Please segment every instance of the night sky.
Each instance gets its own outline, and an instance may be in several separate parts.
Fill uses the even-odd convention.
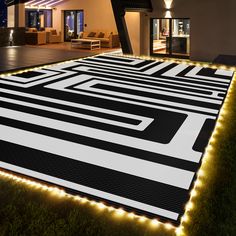
[[[5,0],[0,0],[0,27],[3,27],[7,25],[7,8],[5,4]]]

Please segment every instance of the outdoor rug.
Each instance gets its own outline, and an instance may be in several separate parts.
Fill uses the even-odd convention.
[[[86,196],[90,199],[101,200],[109,205],[122,208],[143,215],[178,224],[184,212],[184,207],[190,197],[190,192],[196,179],[196,173],[200,167],[203,155],[215,126],[217,118],[233,76],[233,72],[219,69],[212,69],[169,62],[135,59],[112,55],[101,55],[99,56],[9,76],[1,76],[0,82],[0,167],[5,169],[60,186],[71,192]]]

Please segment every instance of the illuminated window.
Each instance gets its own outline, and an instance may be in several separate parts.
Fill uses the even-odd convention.
[[[162,55],[182,57],[188,57],[190,54],[190,19],[168,19],[162,18],[164,19],[152,19],[151,22],[152,29],[151,36],[151,55]]]

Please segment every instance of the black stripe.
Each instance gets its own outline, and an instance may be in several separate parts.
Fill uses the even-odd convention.
[[[112,170],[85,163],[71,159],[21,146],[3,141],[0,141],[1,155],[0,160],[4,162],[22,167],[42,173],[69,181],[114,194],[145,203],[168,210],[179,213],[183,212],[183,204],[189,198],[188,194],[188,190],[186,190],[165,184]]]
[[[186,119],[187,115],[179,113],[159,110],[155,110],[155,115],[153,118],[153,122],[143,131],[136,130],[104,123],[87,119],[69,116],[68,115],[60,114],[30,107],[13,104],[12,103],[2,102],[2,107],[3,107],[24,112],[32,113],[32,114],[49,117],[57,120],[61,119],[64,121],[98,129],[137,138],[156,142],[166,144],[164,143],[169,143],[180,127],[184,121]],[[144,108],[143,112],[146,110]],[[158,117],[158,119],[155,118]]]
[[[115,61],[128,62],[126,63],[131,62],[132,62],[136,59],[129,58],[119,57],[110,57],[99,55],[100,56],[96,56],[96,58],[107,59],[109,59]]]
[[[126,78],[125,77],[125,81],[135,82],[150,85],[164,87],[168,88],[181,89],[186,91],[195,92],[206,94],[212,94],[206,90],[211,90],[211,88],[201,87],[203,86],[197,86],[197,84],[193,85],[184,84],[176,83],[176,80],[170,81],[172,82],[160,80],[157,78],[161,78],[161,75],[155,78],[153,78],[150,76],[144,74],[143,73],[141,78],[140,75],[142,74],[132,73],[132,79]],[[85,66],[89,67],[89,71],[83,72],[85,71],[80,71],[86,74],[87,74],[95,76],[104,76],[96,73],[106,73],[105,77],[111,78],[115,78],[113,79],[124,81],[124,76],[129,77],[131,76],[130,74],[125,75],[118,73],[120,72],[124,73],[128,73],[130,72],[125,72],[120,69],[121,70],[116,69],[112,70],[112,74],[109,69],[105,68],[99,68],[98,66],[94,65],[87,65]],[[71,70],[75,71],[75,67],[77,72],[78,70],[79,72],[79,67],[85,65],[80,65],[80,66],[74,67]],[[181,88],[177,86],[189,86],[192,88],[185,88],[187,87]],[[222,89],[218,88],[214,88],[215,91],[222,91]],[[95,70],[99,69],[104,71]],[[145,80],[143,79],[147,80],[149,81],[143,81]],[[161,84],[161,83],[165,83],[166,84]],[[203,89],[201,90],[198,89]]]
[[[137,119],[125,117],[125,113],[123,117],[122,116],[110,114],[102,112],[95,111],[87,109],[72,107],[65,105],[58,104],[51,102],[47,102],[42,100],[34,99],[35,98],[20,97],[17,95],[8,94],[3,92],[1,95],[7,98],[14,99],[18,101],[22,101],[27,102],[34,104],[38,104],[40,105],[47,106],[63,110],[91,116],[95,117],[102,118],[127,124],[135,125],[139,125],[141,122],[142,121]]]
[[[206,90],[201,90],[193,88],[179,87],[182,85],[178,84],[174,84],[167,81],[162,81],[155,79],[147,79],[150,81],[145,81],[143,80],[147,78],[137,77],[135,77],[135,76],[131,78],[133,79],[125,78],[125,82],[137,83],[138,84],[134,86],[136,86],[144,88],[150,88],[148,85],[152,86],[154,87],[150,89],[156,89],[166,91],[171,91],[167,89],[174,89],[179,91],[172,91],[170,92],[176,93],[187,94],[186,91],[190,92],[199,93],[199,95],[211,95],[212,93],[209,88],[208,91],[204,88]],[[108,79],[115,79],[115,81],[112,81],[103,79],[101,80],[117,83],[124,84],[128,84],[126,83],[121,83],[124,82],[124,77],[121,77],[122,75],[118,73],[114,73],[110,74],[109,75],[108,70],[105,78]],[[97,71],[93,69],[89,71],[84,73],[94,76],[99,77],[97,76],[101,77],[104,75],[96,74],[97,73],[106,73],[106,71]],[[116,81],[118,80],[119,82]],[[134,84],[129,84],[132,85]],[[147,86],[143,86],[146,85],[147,85]]]
[[[45,79],[51,78],[55,76],[57,76],[61,74],[63,74],[66,72],[58,72],[57,70],[57,74],[51,75],[47,75],[45,72],[45,77],[37,79],[36,77],[33,81],[29,81],[25,82],[20,81],[20,79],[19,77],[19,81],[11,80],[4,79],[0,78],[0,83],[1,81],[1,80],[5,82],[9,82],[17,84],[22,84],[24,85],[29,84],[34,82],[43,81]],[[33,71],[28,71],[30,72],[25,72],[25,76],[24,78],[30,79],[29,77],[31,76],[31,72]],[[18,75],[13,75],[16,76],[21,77]],[[54,82],[58,80],[54,80],[53,82]],[[29,74],[29,75],[26,74],[30,73]],[[52,83],[52,82],[53,81],[49,82]],[[2,88],[2,83],[1,86]]]
[[[198,81],[188,80],[188,77],[185,77],[185,72],[184,75],[181,76],[186,78],[177,78],[179,82],[185,82],[187,86],[194,86],[192,87],[197,88],[208,89],[200,85],[205,85],[210,86],[214,88],[214,90],[218,90],[221,91],[220,88],[226,88],[229,86],[223,84],[217,85],[212,83],[208,83],[208,81]],[[143,75],[145,79],[149,79],[152,77],[153,77],[153,81],[157,81],[158,78],[165,78],[172,81],[171,83],[176,84],[175,83],[176,81],[176,78],[168,77],[169,76],[164,76],[163,73],[164,73],[170,69],[169,67],[173,67],[177,65],[170,65],[166,68],[162,69],[151,75],[147,75],[142,73],[142,71],[132,71],[132,77]],[[93,68],[102,69],[103,69],[104,66],[104,70],[108,71],[111,75],[114,74],[120,75],[121,79],[123,75],[118,73],[120,72],[127,73],[131,73],[123,70],[125,69],[119,68],[115,68],[111,66],[113,68],[105,68],[110,66],[106,65],[103,65],[86,63],[85,61],[77,61],[82,65],[80,66],[85,66]],[[66,68],[66,70],[70,70],[73,71],[73,69],[78,68],[78,66],[74,66]],[[170,83],[171,82],[166,81],[166,83]],[[112,72],[109,70],[112,69]],[[85,73],[87,72],[82,72]],[[131,75],[126,75],[129,76]]]
[[[83,60],[84,62],[89,61],[90,61],[103,64],[109,67],[122,66],[127,67],[129,68],[125,68],[129,70],[131,69],[138,68],[136,69],[141,68],[147,65],[148,65],[154,61],[150,61],[146,60],[139,63],[135,65],[134,65],[127,63],[128,64],[120,63],[115,61],[111,61],[114,59],[108,58],[106,58],[110,60],[110,61],[106,61],[98,60],[95,58],[88,58]]]
[[[143,109],[147,109],[147,111],[153,110],[156,108],[151,108],[139,105],[130,104],[128,100],[124,102],[124,101],[114,101],[109,99],[109,97],[113,97],[118,98],[115,96],[110,95],[106,98],[95,97],[96,94],[101,95],[100,93],[94,93],[96,92],[90,93],[88,90],[86,95],[80,94],[70,93],[62,91],[42,88],[41,84],[36,86],[25,89],[20,87],[14,87],[14,91],[22,92],[28,94],[33,94],[50,98],[57,99],[61,100],[62,97],[64,102],[65,101],[76,103],[78,103],[86,105],[94,106],[107,109],[123,112],[130,113],[138,115],[143,116],[143,113],[139,112],[141,106]],[[144,102],[148,104],[155,106],[159,106],[165,108],[169,108],[176,109],[181,111],[185,111],[197,113],[201,114],[212,115],[212,113],[201,111],[194,110],[186,108],[181,107],[177,107],[173,105],[162,104],[157,101],[156,103],[150,102]],[[7,89],[12,89],[12,86],[4,84],[0,86]],[[128,99],[131,101],[138,102],[142,101],[135,99]],[[71,110],[71,108],[67,106],[67,110]],[[114,107],[114,102],[116,103]],[[49,84],[51,83],[46,83]]]
[[[230,82],[231,78],[231,76],[227,76],[221,75],[216,74],[217,69],[216,71],[216,69],[206,68],[202,68],[197,74],[197,75],[204,76],[212,77],[216,79],[224,79],[228,82]]]
[[[8,118],[0,117],[0,123],[13,127],[45,135],[77,143],[113,152],[145,160],[170,166],[186,170],[193,171],[197,171],[198,163],[188,161],[179,159],[157,153],[152,153],[152,152],[134,148],[127,146],[123,146],[119,144],[104,141],[88,137],[83,136],[78,134],[74,134],[62,131],[51,129],[53,128],[48,128],[38,125],[29,124],[22,121],[13,120]]]
[[[144,97],[157,99],[179,103],[181,103],[196,106],[209,108],[218,110],[220,107],[220,105],[210,103],[206,102],[198,101],[171,96],[159,94],[155,94],[150,92],[139,91],[134,89],[121,88],[113,86],[101,84],[98,83],[98,84],[91,86],[91,87],[100,89],[105,90],[128,94],[140,96]],[[77,90],[82,91],[79,89],[75,88],[73,89]],[[125,97],[127,100],[131,100],[129,98]]]
[[[16,77],[18,77],[26,79],[30,79],[37,76],[46,75],[46,73],[44,73],[36,71],[27,71],[29,72],[25,72],[14,75]]]

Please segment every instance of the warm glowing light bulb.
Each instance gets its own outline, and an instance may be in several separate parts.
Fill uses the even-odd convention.
[[[158,227],[159,225],[159,224],[158,220],[154,219],[152,220],[151,221],[151,226],[154,227]]]
[[[173,229],[174,227],[172,224],[168,223],[166,223],[165,226],[166,229],[169,230]]]
[[[193,189],[190,194],[192,198],[193,197],[196,197],[197,195],[197,191],[194,189]]]
[[[124,210],[120,208],[121,209],[117,209],[115,212],[117,216],[123,216],[125,212]]]
[[[166,9],[170,9],[172,4],[173,0],[163,0],[165,1]]]
[[[187,211],[189,211],[193,209],[194,205],[192,202],[188,202],[185,208],[186,208]]]
[[[142,216],[140,218],[139,216],[139,221],[142,223],[146,221],[148,219],[146,217]]]
[[[107,207],[102,203],[98,203],[97,205],[100,210],[103,210]]]
[[[165,16],[165,18],[172,18],[171,11],[169,10],[167,10]]]

